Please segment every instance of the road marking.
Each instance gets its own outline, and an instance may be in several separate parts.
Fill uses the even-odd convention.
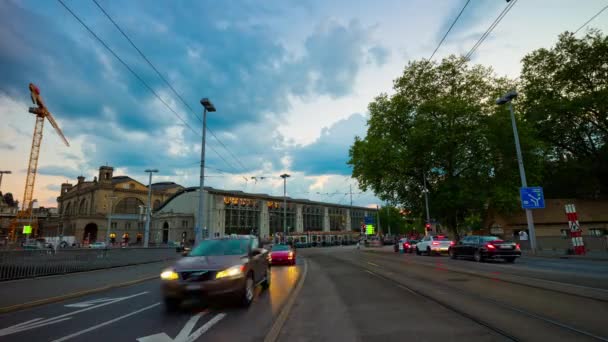
[[[220,313],[215,316],[198,329],[192,332],[192,330],[198,321],[206,312],[202,312],[194,316],[193,315],[173,340],[165,332],[157,334],[138,338],[137,341],[142,342],[190,342],[196,340],[227,315],[224,313]]]
[[[46,319],[38,318],[25,322],[20,323],[0,330],[0,336],[4,336],[48,325],[62,322],[68,320],[72,318],[71,316],[84,312],[108,305],[139,296],[149,293],[146,291],[129,296],[116,298],[109,302],[107,302],[93,306],[87,307],[82,309],[67,313],[54,317]]]
[[[372,262],[367,261],[368,264],[378,267],[381,267],[379,265]]]
[[[72,304],[64,305],[65,307],[82,308],[92,306],[101,303],[115,300],[117,298],[101,298],[93,300],[87,301]]]
[[[52,342],[61,342],[83,334],[102,327],[113,323],[123,319],[160,305],[161,303],[159,302],[143,308],[122,316],[113,319],[97,325],[91,327],[74,333],[58,339],[57,339]]]
[[[263,342],[273,342],[277,340],[282,328],[286,321],[298,295],[301,290],[308,271],[308,263],[306,259],[304,259],[304,269],[299,281],[296,287],[292,292],[287,302],[283,307],[265,338]]]

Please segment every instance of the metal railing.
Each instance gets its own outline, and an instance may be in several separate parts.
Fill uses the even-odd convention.
[[[179,257],[175,248],[119,248],[97,249],[69,249],[11,250],[0,251],[0,281],[69,273],[124,266],[169,260]]]

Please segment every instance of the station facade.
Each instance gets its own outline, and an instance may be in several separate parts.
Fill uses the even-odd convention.
[[[283,234],[284,228],[283,221],[285,209],[282,196],[223,190],[205,187],[204,195],[203,236],[223,236],[231,234],[254,234],[263,239],[270,239],[278,233]],[[340,239],[353,235],[358,235],[366,215],[376,215],[376,209],[290,198],[288,196],[286,204],[287,232],[289,236],[331,236],[331,239]],[[171,241],[193,241],[196,220],[198,213],[199,187],[193,187],[180,190],[159,207],[153,214],[150,241],[161,244]]]

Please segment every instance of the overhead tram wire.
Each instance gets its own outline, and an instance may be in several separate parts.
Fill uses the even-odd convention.
[[[473,54],[477,49],[485,40],[493,30],[508,13],[515,4],[516,4],[517,0],[513,0],[507,4],[507,5],[499,15],[480,38],[466,55],[464,59],[469,60]]]
[[[156,91],[119,56],[102,39],[87,25],[81,20],[79,16],[74,13],[62,0],[56,0],[90,33],[99,43],[100,43],[118,60],[158,99],[166,107],[187,127],[196,135],[201,136],[201,134],[195,130],[172,108],[168,105],[166,101],[162,99]],[[230,163],[210,145],[209,148],[219,156],[225,163],[236,171],[236,168]]]
[[[593,16],[577,29],[574,33],[575,36],[581,29],[585,27],[605,10],[608,9],[608,5],[607,5],[600,10]]]
[[[202,123],[202,120],[195,110],[190,106],[168,81],[153,64],[145,55],[135,44],[124,31],[113,19],[98,2],[97,0],[92,0],[101,11],[112,23],[118,30],[128,41],[131,45],[157,74],[168,86],[172,91],[178,98],[191,112],[194,116],[196,118]],[[209,127],[207,127],[207,130],[223,147],[239,165],[244,173],[247,169],[228,147],[225,145]]]
[[[431,55],[427,60],[428,61],[432,60],[432,59],[448,35],[459,19],[470,2],[472,0],[467,0],[467,1],[460,11],[456,18],[454,20],[449,28],[446,32],[441,40]]]

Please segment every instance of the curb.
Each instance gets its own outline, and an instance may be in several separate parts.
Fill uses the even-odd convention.
[[[112,289],[117,288],[133,285],[143,282],[158,278],[158,275],[154,275],[126,282],[104,286],[99,288],[91,289],[73,293],[34,301],[0,308],[0,314],[2,314],[34,307],[47,304],[58,302],[83,296],[97,293]]]
[[[280,312],[273,324],[270,330],[264,339],[264,342],[273,342],[277,341],[279,335],[289,315],[297,297],[303,286],[304,281],[306,277],[308,270],[308,263],[306,259],[304,259],[305,264],[303,272],[296,287],[293,291],[290,297],[287,302],[283,307]]]

